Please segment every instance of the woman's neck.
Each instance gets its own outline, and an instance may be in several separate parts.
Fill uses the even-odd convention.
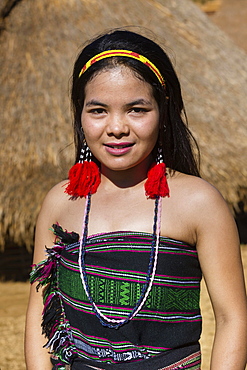
[[[106,186],[108,183],[119,188],[129,188],[134,187],[139,184],[146,180],[148,171],[154,159],[151,158],[141,163],[136,166],[125,170],[112,170],[102,165],[101,168],[101,183]]]

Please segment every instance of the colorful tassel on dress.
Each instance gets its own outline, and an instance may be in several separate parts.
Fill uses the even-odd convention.
[[[98,167],[95,162],[91,161],[84,161],[83,163],[79,162],[74,165],[69,172],[69,182],[66,187],[65,192],[71,196],[72,198],[85,197],[89,194],[94,194],[97,190],[100,183],[100,172]]]
[[[42,314],[42,334],[44,334],[48,340],[44,347],[49,349],[49,353],[53,354],[61,363],[54,366],[58,370],[65,370],[65,364],[71,364],[77,356],[76,349],[73,338],[70,325],[66,318],[58,286],[58,280],[57,263],[65,246],[61,242],[61,245],[56,245],[51,248],[47,248],[47,252],[48,258],[40,263],[35,265],[30,275],[30,282],[33,283],[38,282],[37,291],[40,287],[44,287],[43,294],[43,298],[44,308]]]
[[[147,179],[144,185],[145,189],[145,192],[148,198],[154,199],[160,196],[163,197],[169,196],[169,188],[167,183],[166,172],[166,167],[165,163],[161,163],[155,164],[149,169]]]

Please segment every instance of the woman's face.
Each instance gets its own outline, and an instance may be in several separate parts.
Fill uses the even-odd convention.
[[[104,71],[104,70],[95,76],[91,81],[87,83],[85,90],[85,99],[81,117],[82,126],[87,143],[93,154],[101,164],[101,170],[103,173],[104,167],[114,171],[126,170],[144,164],[147,170],[150,165],[151,157],[151,153],[157,141],[159,128],[159,111],[157,103],[153,96],[152,87],[146,82],[141,80],[135,76],[132,70],[124,66],[118,66]]]

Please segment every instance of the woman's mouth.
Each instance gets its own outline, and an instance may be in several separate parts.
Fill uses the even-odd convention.
[[[128,153],[131,149],[133,147],[134,143],[126,142],[122,142],[124,143],[110,143],[104,144],[105,147],[107,152],[113,155],[122,155]]]

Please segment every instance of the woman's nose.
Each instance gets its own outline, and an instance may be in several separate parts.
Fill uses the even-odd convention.
[[[117,137],[125,135],[128,135],[129,131],[129,126],[126,118],[124,115],[114,114],[116,115],[111,115],[108,117],[107,128],[107,134],[109,135],[113,135]]]

